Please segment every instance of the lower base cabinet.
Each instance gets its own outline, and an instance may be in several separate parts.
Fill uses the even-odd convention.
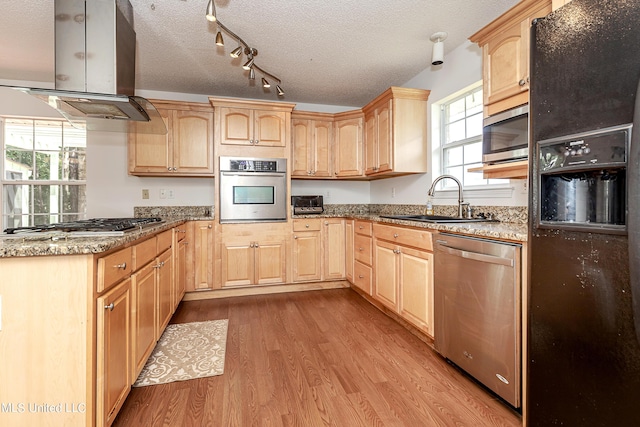
[[[374,264],[373,268],[374,276],[373,297],[412,324],[429,335],[433,337],[433,274],[434,256],[432,251],[431,232],[374,224],[373,228],[374,240]]]
[[[191,247],[186,251],[186,269],[185,273],[187,278],[185,287],[186,291],[209,290],[214,288],[214,241],[215,225],[214,221],[190,221],[187,225],[187,240],[192,243]]]
[[[130,349],[131,337],[131,279],[128,278],[97,299],[97,382],[96,409],[99,419],[98,425],[111,425],[131,388],[131,353]]]

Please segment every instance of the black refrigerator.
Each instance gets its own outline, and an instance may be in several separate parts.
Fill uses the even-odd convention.
[[[531,33],[529,242],[529,280],[527,341],[526,420],[529,427],[556,426],[640,426],[640,98],[637,94],[640,77],[640,0],[574,0],[563,7],[533,23]]]

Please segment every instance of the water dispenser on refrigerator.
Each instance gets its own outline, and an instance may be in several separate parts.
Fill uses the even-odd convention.
[[[541,228],[567,229],[616,234],[626,234],[627,187],[626,182],[627,157],[632,125],[629,124],[539,141],[536,148],[538,163],[537,172],[539,176],[537,189],[539,200],[536,225]]]

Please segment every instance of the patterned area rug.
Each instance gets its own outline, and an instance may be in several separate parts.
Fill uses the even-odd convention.
[[[161,384],[211,376],[220,375],[224,372],[224,363],[228,323],[228,319],[168,325],[133,386],[138,387]]]

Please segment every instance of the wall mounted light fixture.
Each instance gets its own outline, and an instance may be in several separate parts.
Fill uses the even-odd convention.
[[[214,0],[209,0],[206,9],[206,19],[211,22],[217,22],[218,30],[215,40],[216,45],[220,46],[224,46],[224,41],[221,31],[225,32],[239,44],[229,55],[233,58],[237,58],[244,54],[247,56],[247,62],[243,65],[243,69],[249,71],[249,80],[255,80],[255,73],[256,71],[263,75],[261,80],[263,88],[268,89],[272,86],[267,78],[277,82],[276,89],[277,95],[280,97],[284,96],[284,92],[280,85],[281,80],[272,74],[259,67],[255,62],[255,58],[258,54],[258,50],[250,46],[239,36],[232,31],[222,23],[217,15],[215,7]]]
[[[434,44],[432,54],[432,65],[439,65],[443,64],[444,49],[444,45],[443,41],[447,38],[448,34],[445,32],[437,32],[431,35],[430,39]]]

